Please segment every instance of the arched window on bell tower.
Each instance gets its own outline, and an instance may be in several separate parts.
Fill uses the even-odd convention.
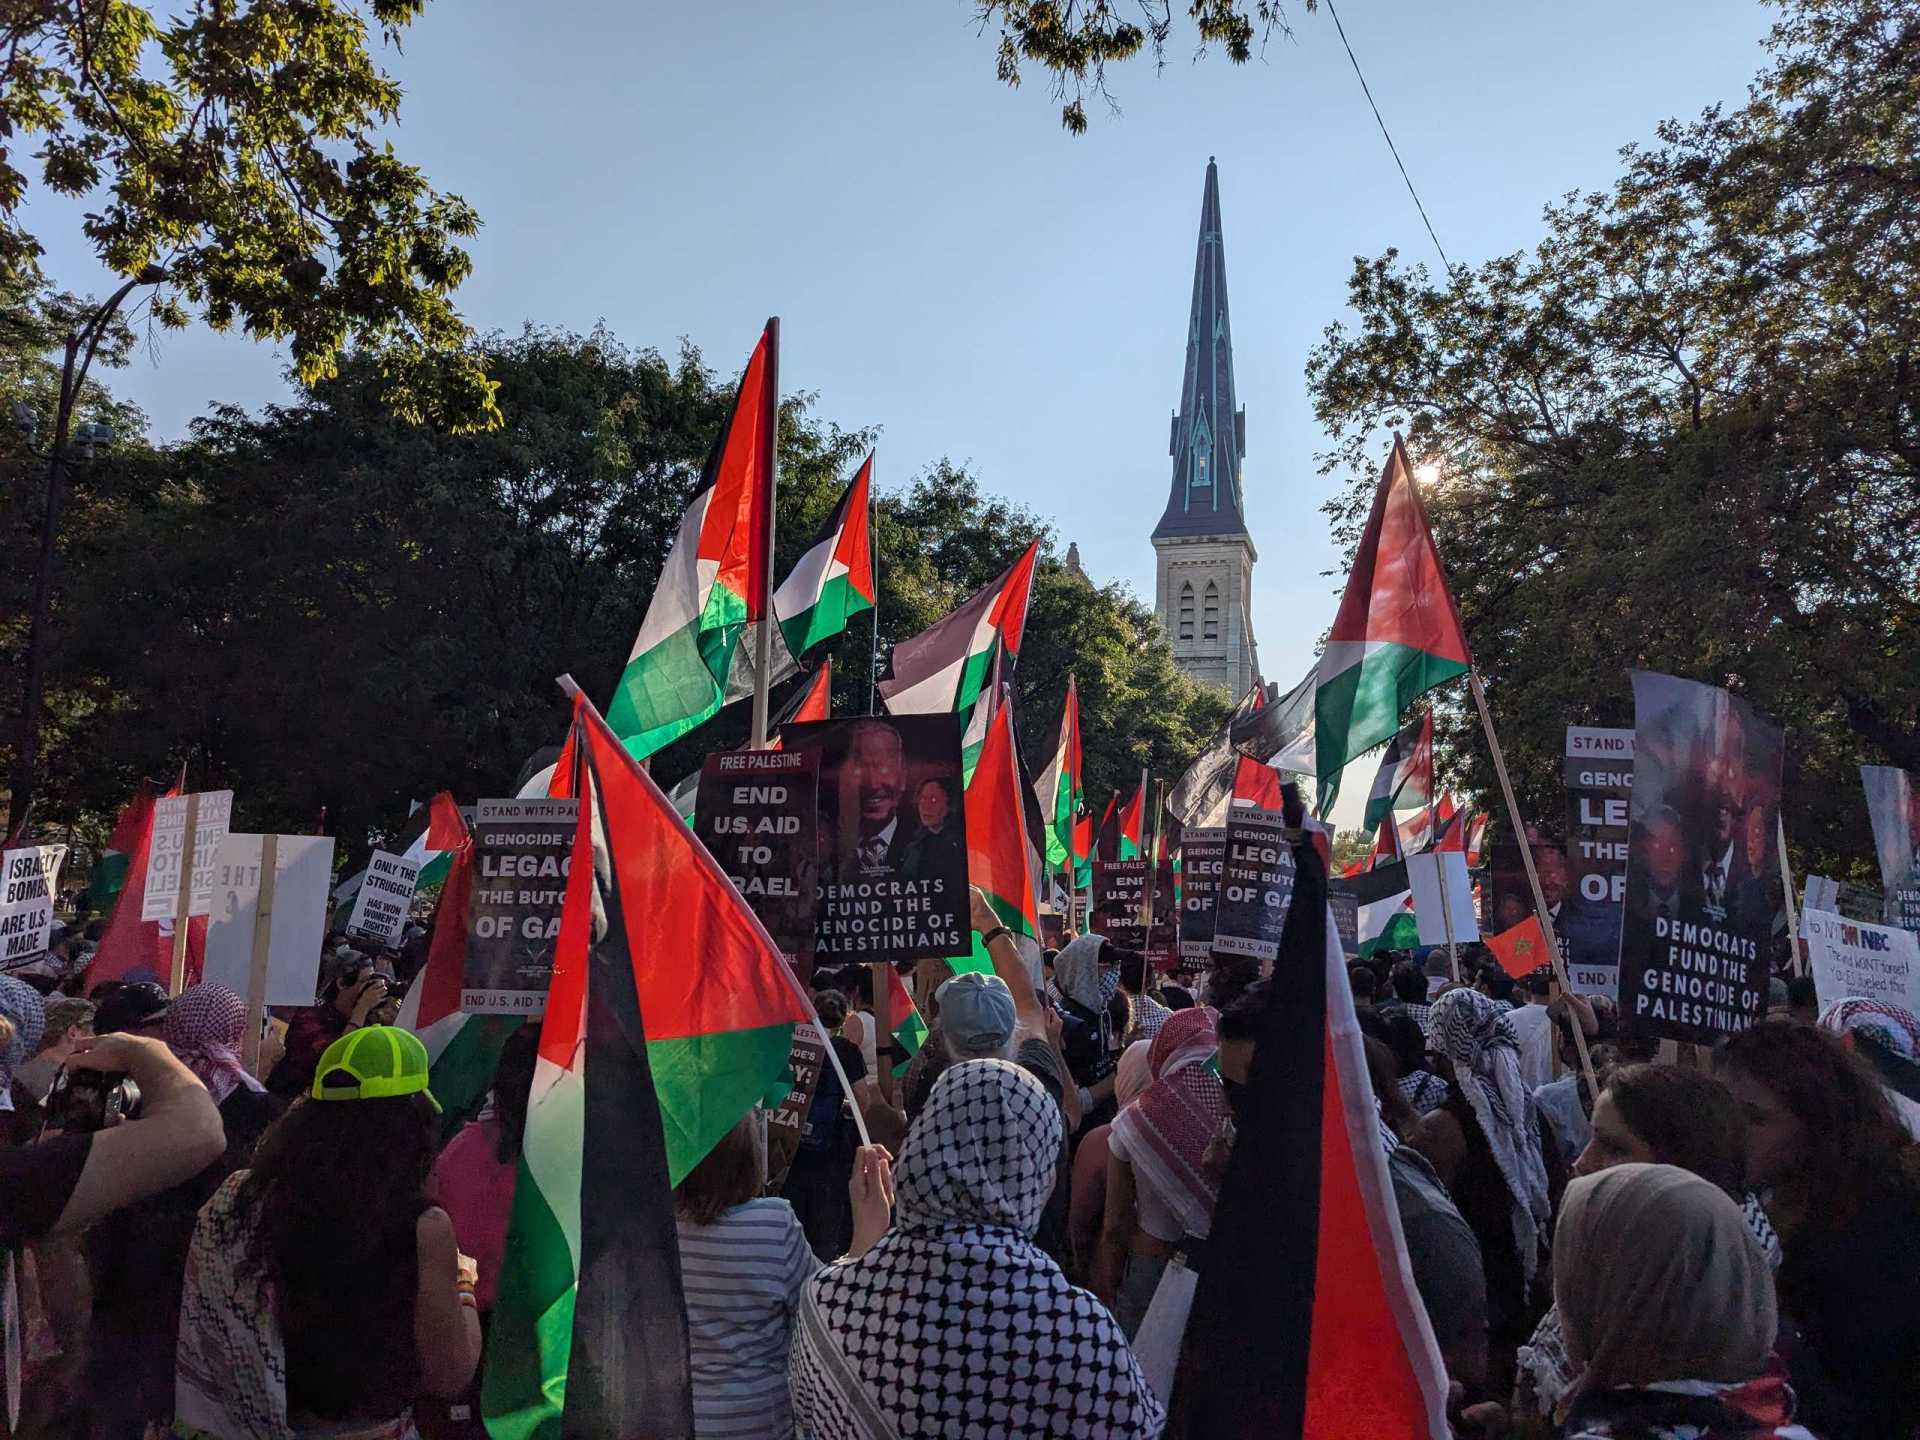
[[[1187,582],[1182,584],[1179,599],[1178,638],[1184,641],[1191,641],[1194,637],[1195,603],[1195,593],[1191,583]]]
[[[1206,585],[1204,596],[1203,615],[1203,638],[1216,641],[1220,635],[1220,592],[1215,582],[1209,580]]]

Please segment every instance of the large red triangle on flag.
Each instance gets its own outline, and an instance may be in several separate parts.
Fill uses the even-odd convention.
[[[1012,705],[1001,704],[992,719],[964,800],[969,882],[983,891],[1003,925],[1019,934],[1037,938],[1040,929],[1027,856],[1027,833],[1023,790],[1012,737]]]
[[[436,851],[451,851],[459,849],[468,839],[468,828],[450,791],[442,790],[431,799],[426,839],[426,848]]]
[[[772,518],[771,494],[773,479],[766,464],[772,430],[777,428],[779,408],[772,351],[773,333],[771,322],[757,343],[742,378],[734,411],[720,440],[717,462],[713,467],[713,488],[696,550],[699,560],[717,565],[715,582],[746,600],[748,622],[760,619],[768,596],[768,528]]]
[[[1402,444],[1397,436],[1381,479],[1327,643],[1362,642],[1397,644],[1464,668],[1471,665],[1465,635]]]

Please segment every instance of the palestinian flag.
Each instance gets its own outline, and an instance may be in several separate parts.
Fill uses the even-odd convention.
[[[1468,868],[1477,868],[1483,864],[1485,857],[1485,841],[1489,816],[1485,811],[1474,814],[1466,827],[1466,849]]]
[[[645,758],[709,719],[725,702],[742,637],[766,605],[768,540],[773,510],[772,460],[778,408],[772,326],[756,346],[741,382],[733,413],[708,464],[704,485],[688,507],[607,712],[607,721],[636,758]]]
[[[1412,887],[1405,863],[1391,863],[1372,868],[1349,878],[1346,883],[1358,902],[1357,938],[1359,959],[1367,959],[1380,950],[1412,950],[1419,945]]]
[[[426,824],[410,840],[403,852],[404,857],[422,866],[417,884],[422,887],[443,882],[449,872],[454,852],[467,842],[468,825],[450,791],[443,790],[436,793],[425,810]]]
[[[475,861],[474,848],[463,824],[457,837],[443,833],[440,838],[458,840],[444,852],[449,862],[433,922],[426,965],[407,990],[395,1024],[414,1032],[427,1051],[430,1063],[430,1087],[441,1108],[442,1143],[477,1116],[489,1093],[502,1049],[508,1037],[525,1022],[520,1016],[466,1014],[460,1009]]]
[[[993,719],[1005,696],[1001,656],[996,655],[990,668],[988,684],[975,699],[962,730],[961,751],[963,788],[970,784]]]
[[[1404,821],[1390,815],[1382,826],[1391,825],[1396,833],[1400,857],[1425,853],[1434,848],[1433,841],[1436,833],[1434,808],[1425,807],[1413,813]]]
[[[1518,980],[1551,963],[1549,950],[1537,915],[1529,914],[1525,919],[1504,931],[1483,937],[1483,942],[1504,971],[1513,978]]]
[[[892,1037],[901,1056],[892,1071],[896,1077],[903,1076],[912,1060],[925,1043],[929,1030],[898,971],[888,964],[889,1009],[888,1013],[893,1022]]]
[[[576,697],[567,774],[559,788],[583,796],[512,1208],[506,1258],[489,1346],[481,1409],[494,1439],[693,1435],[688,1340],[671,1189],[786,1072],[793,1027],[817,1021],[770,938],[725,876],[583,697]]]
[[[800,656],[815,645],[844,631],[853,615],[873,608],[876,602],[869,525],[869,495],[873,457],[870,453],[835,509],[773,597],[774,614],[790,654]]]
[[[830,719],[831,699],[831,657],[823,657],[822,662],[769,721],[769,751],[782,748],[778,729],[785,724]],[[669,804],[691,826],[694,821],[701,770],[696,767],[669,791]],[[539,793],[546,794],[544,786]]]
[[[1084,867],[1090,879],[1090,858],[1076,849],[1077,824],[1085,805],[1083,782],[1079,709],[1075,677],[1070,674],[1058,730],[1048,752],[1047,764],[1037,782],[1036,793],[1042,815],[1045,834],[1045,861],[1050,872],[1072,865],[1075,886],[1088,883],[1080,877]]]
[[[1144,815],[1147,785],[1144,779],[1131,799],[1120,809],[1117,824],[1117,844],[1116,859],[1121,861],[1138,860],[1145,855]]]
[[[1214,1213],[1209,1245],[1234,1262],[1202,1267],[1170,1396],[1171,1433],[1220,1440],[1447,1440],[1447,1376],[1411,1274],[1340,943],[1328,909],[1325,872],[1312,846],[1296,846],[1297,878],[1265,1004],[1256,1021],[1258,1040],[1235,1144]]]
[[[153,786],[144,782],[120,815],[100,857],[96,860],[90,878],[86,899],[89,908],[102,913],[110,912],[126,882],[130,868],[132,851],[145,844],[150,833],[154,804]]]
[[[1395,735],[1384,751],[1371,789],[1362,823],[1364,829],[1372,830],[1395,811],[1425,808],[1431,803],[1434,788],[1433,773],[1433,713],[1429,710]]]
[[[1400,713],[1425,691],[1468,672],[1472,664],[1463,631],[1399,437],[1382,474],[1342,601],[1318,666],[1314,701],[1316,756],[1321,815],[1330,814],[1343,767],[1364,752],[1394,737],[1400,728]]]
[[[143,921],[141,917],[157,799],[153,786],[144,782],[120,817],[107,844],[125,859],[112,908],[83,982],[85,992],[108,980],[153,979],[166,986],[170,981],[175,920]],[[203,972],[209,916],[199,915],[189,918],[184,985],[197,985]],[[182,793],[177,786],[165,792],[168,797]]]
[[[1000,921],[1017,935],[1038,939],[1039,928],[1028,855],[1028,840],[1023,796],[1013,738],[1011,705],[1001,704],[990,727],[971,784],[967,787],[964,804],[969,882],[983,891]]]
[[[1183,825],[1199,828],[1223,825],[1240,759],[1247,758],[1281,772],[1313,773],[1315,671],[1310,669],[1305,678],[1284,696],[1275,687],[1252,686],[1174,787],[1168,804]]]
[[[1032,588],[1038,543],[1035,539],[1003,575],[963,603],[958,609],[920,634],[893,647],[889,676],[877,686],[890,714],[963,713],[972,710],[983,691],[990,691],[995,664],[1004,657],[1006,671],[1011,672],[1018,658]]]
[[[1242,755],[1238,760],[1233,780],[1232,803],[1277,812],[1283,811],[1282,777],[1279,771]]]
[[[1462,823],[1463,817],[1450,793],[1443,793],[1434,807],[1433,836],[1432,848],[1437,852],[1465,852],[1465,830]]]

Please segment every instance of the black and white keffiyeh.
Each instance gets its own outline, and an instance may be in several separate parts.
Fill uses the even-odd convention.
[[[794,1411],[800,1434],[822,1440],[850,1437],[1072,1437],[1146,1440],[1159,1434],[1165,1419],[1117,1323],[1093,1295],[1069,1284],[1056,1263],[1031,1242],[1052,1187],[1062,1136],[1060,1112],[1036,1079],[1013,1063],[981,1059],[953,1066],[941,1076],[907,1139],[897,1168],[895,1227],[863,1256],[825,1267],[809,1284],[789,1363]]]
[[[1427,1030],[1430,1048],[1448,1057],[1454,1073],[1452,1083],[1467,1101],[1484,1135],[1513,1200],[1513,1231],[1525,1281],[1530,1284],[1536,1269],[1540,1236],[1550,1217],[1548,1180],[1532,1111],[1532,1099],[1520,1075],[1517,1037],[1507,1013],[1477,991],[1461,988],[1446,992],[1431,1006]]]

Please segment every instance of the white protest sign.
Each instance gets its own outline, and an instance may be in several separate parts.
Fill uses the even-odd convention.
[[[324,939],[333,857],[333,838],[322,836],[284,835],[276,837],[275,885],[271,909],[264,1005],[312,1005],[317,990],[320,955]],[[248,995],[261,885],[263,835],[229,834],[224,837],[212,887],[216,895],[207,940],[203,982],[221,984],[244,996]]]
[[[0,852],[0,947],[0,970],[12,970],[46,953],[49,947],[58,874],[68,849],[64,844],[13,849]]]
[[[1479,939],[1472,889],[1462,851],[1430,852],[1409,856],[1405,862],[1413,892],[1418,941],[1423,945],[1446,945],[1450,939],[1458,945]],[[1451,919],[1451,938],[1447,927],[1449,914]]]
[[[169,796],[156,801],[146,874],[141,921],[175,919],[189,803],[198,800],[189,916],[211,914],[215,872],[230,822],[233,794],[231,790],[203,792],[195,796]]]
[[[368,939],[387,948],[397,946],[408,919],[421,867],[418,863],[387,851],[377,849],[372,852],[346,928],[347,934]]]
[[[1810,909],[1802,912],[1801,935],[1807,945],[1818,1001],[1823,1008],[1837,1000],[1857,997],[1883,1001],[1914,1012],[1920,1012],[1920,937],[1907,930],[1853,920],[1828,912]]]

